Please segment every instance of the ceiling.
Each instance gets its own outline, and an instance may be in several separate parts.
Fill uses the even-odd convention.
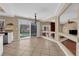
[[[19,16],[27,17],[32,18],[34,18],[34,14],[37,13],[37,18],[40,19],[45,19],[55,16],[56,9],[57,9],[60,4],[61,3],[3,3],[2,5],[5,10],[8,14]]]
[[[79,7],[79,3],[75,3],[71,4],[71,6],[64,12],[65,13],[60,16],[60,23],[63,24],[67,23],[69,21],[76,21],[77,19],[77,15],[78,11],[77,13]]]

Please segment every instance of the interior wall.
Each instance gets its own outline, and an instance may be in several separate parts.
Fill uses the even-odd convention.
[[[39,22],[37,22],[37,37],[40,37],[41,35],[41,23]]]
[[[76,20],[77,16],[77,8],[79,4],[71,4],[71,5],[60,17],[60,24],[62,24],[64,25],[60,28],[62,28],[62,32],[66,33],[67,35],[69,32],[69,30],[74,29],[76,30],[77,28],[77,22],[76,24],[77,18]],[[75,22],[73,23],[68,23],[69,21],[73,21]],[[74,21],[74,20],[75,20],[76,21]]]
[[[45,25],[50,26],[50,22],[41,22],[41,26]],[[49,29],[50,31],[52,30],[50,29]]]
[[[4,11],[0,5],[0,12],[4,12]]]
[[[68,9],[61,17],[60,20],[61,18],[62,24],[64,24],[68,22],[68,19],[70,21],[75,19],[76,17],[77,19],[76,18],[77,23],[75,23],[68,25],[68,28],[71,29],[76,27],[76,28],[78,31],[78,41],[79,39],[79,3],[72,3],[72,4]],[[79,44],[77,40],[76,51],[77,55],[79,55]],[[64,30],[68,30],[64,28],[63,31],[65,31],[66,34],[68,31],[67,32]],[[66,24],[65,27],[67,26]],[[70,20],[70,19],[71,19],[72,20]]]
[[[10,17],[0,16],[0,19],[4,19],[5,21],[5,28],[3,29],[8,30],[12,30],[13,31],[13,35],[14,41],[18,40],[18,21],[16,17]],[[9,26],[6,24],[8,24],[11,23],[13,24],[13,26]]]
[[[42,33],[43,29],[42,31],[43,28],[43,24],[44,25],[50,26],[50,22],[41,22],[41,32],[40,30],[41,34],[42,37],[42,35],[43,31]],[[50,27],[49,29],[48,27],[48,31],[51,31]]]
[[[69,23],[71,24],[67,23],[62,26],[62,30],[63,32],[68,34],[69,32],[69,30],[76,30],[77,28],[77,23],[73,22],[75,23]]]
[[[18,40],[18,21],[16,17],[7,17],[5,23],[6,24],[11,23],[12,21],[13,25],[13,31],[14,41]],[[7,27],[7,26],[8,25],[4,26]]]
[[[78,35],[77,44],[76,48],[77,47],[76,53],[78,57],[79,55],[79,5],[77,8],[77,16],[78,20],[77,18],[78,27],[77,25],[78,33],[77,31]]]

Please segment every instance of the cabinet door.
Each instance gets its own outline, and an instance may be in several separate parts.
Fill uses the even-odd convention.
[[[8,43],[11,43],[13,40],[13,32],[9,32],[11,33],[8,33]]]
[[[0,57],[2,55],[3,51],[3,35],[1,35],[0,38]]]
[[[8,44],[8,33],[5,33],[4,37],[3,35],[3,42],[4,44]]]

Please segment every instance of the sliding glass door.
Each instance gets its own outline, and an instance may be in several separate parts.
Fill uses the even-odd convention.
[[[31,23],[31,34],[32,38],[33,36],[37,36],[37,25],[35,23]]]
[[[20,38],[25,38],[30,37],[31,29],[31,21],[27,20],[19,20],[20,32]]]
[[[37,25],[31,21],[22,19],[20,21],[19,19],[19,24],[20,34],[20,38],[23,39],[32,37],[36,37],[37,35]]]

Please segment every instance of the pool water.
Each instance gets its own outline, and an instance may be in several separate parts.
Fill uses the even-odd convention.
[[[21,32],[20,34],[20,38],[29,37],[30,35],[30,33],[28,32]],[[31,36],[36,36],[36,33],[31,33]]]
[[[20,38],[27,37],[31,34],[28,32],[21,32],[20,34]]]

